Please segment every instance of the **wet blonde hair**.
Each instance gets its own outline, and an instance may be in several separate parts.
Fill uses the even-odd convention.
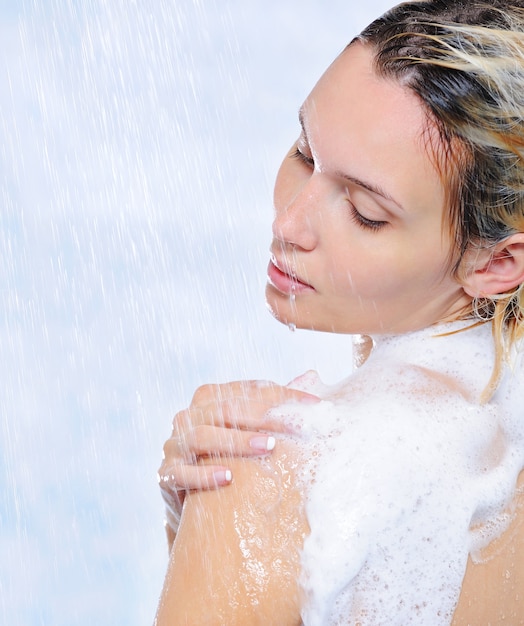
[[[488,248],[517,232],[524,232],[524,1],[427,0],[400,4],[369,25],[357,39],[372,45],[375,51],[375,67],[378,74],[397,80],[417,94],[428,110],[428,125],[438,130],[437,162],[442,163],[447,185],[451,227],[456,244],[452,261],[455,274],[460,278],[465,252],[476,248]],[[489,389],[495,389],[504,361],[515,342],[524,336],[524,288],[523,284],[506,293],[485,295],[475,300],[467,314],[480,320],[492,320],[497,360]]]

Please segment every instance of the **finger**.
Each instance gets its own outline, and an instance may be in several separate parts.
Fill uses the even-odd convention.
[[[194,464],[199,457],[220,456],[250,456],[267,454],[275,448],[276,440],[274,436],[266,432],[248,431],[204,425],[200,425],[187,434],[183,439],[176,437],[168,439],[164,445],[164,457],[165,463],[174,464]]]
[[[203,490],[212,489],[227,485],[232,482],[232,474],[230,469],[222,465],[176,465],[164,466],[159,472],[159,483],[162,494],[165,499],[167,495],[166,503],[169,505],[169,499],[180,490]]]
[[[195,454],[193,455],[188,445],[187,439],[185,437],[173,436],[165,441],[163,448],[163,464],[167,463],[172,464],[178,463],[181,464],[195,464],[197,459]]]
[[[249,380],[247,381],[236,381],[228,383],[215,385],[205,385],[198,388],[195,393],[191,405],[192,407],[205,406],[217,402],[221,403],[230,401],[236,399],[244,398],[263,403],[269,403],[271,407],[276,404],[286,402],[292,400],[318,402],[317,396],[309,393],[277,384],[270,381]]]
[[[286,427],[284,423],[271,409],[288,404],[314,404],[320,402],[320,398],[306,392],[279,386],[256,391],[257,395],[250,396],[235,397],[221,403],[219,410],[217,405],[202,407],[202,411],[205,422],[216,425],[222,425],[232,428],[238,428],[246,430],[262,430],[276,432],[286,432]]]
[[[192,400],[192,404],[204,404],[211,402],[226,400],[236,397],[240,397],[244,395],[254,395],[264,388],[278,387],[278,385],[269,381],[244,380],[218,384],[206,384],[196,389]]]
[[[276,443],[275,437],[269,433],[232,429],[205,425],[195,428],[185,439],[190,453],[198,457],[215,455],[224,456],[249,456],[265,454],[273,450]]]
[[[255,431],[263,429],[269,431],[280,432],[284,432],[284,427],[280,420],[275,419],[269,412],[275,403],[255,399],[237,398],[234,398],[218,403],[211,404],[200,410],[199,415],[194,418],[192,422],[195,427],[197,423],[197,419],[201,419],[200,424],[210,425],[214,426]]]
[[[179,520],[186,492],[182,487],[179,488],[168,476],[159,471],[158,476],[160,491],[166,505],[166,511],[167,515],[175,519]]]
[[[166,538],[169,550],[171,550],[177,535],[178,530],[181,517],[179,516],[175,516],[170,518],[166,516],[165,523]]]
[[[215,391],[211,391],[197,395],[190,408],[176,415],[173,423],[174,431],[184,432],[199,424],[206,424],[253,430],[260,429],[273,430],[280,432],[284,430],[281,422],[271,419],[268,414],[269,409],[279,405],[294,402],[309,404],[320,402],[320,398],[311,394],[294,389],[274,385],[262,387],[244,383],[228,383],[227,388],[227,393],[219,393],[216,386],[207,386],[214,387]]]
[[[224,400],[217,400],[195,407],[193,406],[176,414],[173,420],[173,425],[171,437],[175,439],[180,439],[183,447],[183,441],[187,435],[200,426],[205,425],[251,430],[265,429],[280,432],[284,430],[282,423],[270,417],[268,413],[273,404],[256,400],[235,397]]]

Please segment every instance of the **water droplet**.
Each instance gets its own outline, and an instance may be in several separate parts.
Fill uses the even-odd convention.
[[[290,323],[289,322],[288,327],[291,332],[294,332],[296,329],[296,325],[292,323]]]

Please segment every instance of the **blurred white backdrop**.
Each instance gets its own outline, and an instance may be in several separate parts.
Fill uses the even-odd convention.
[[[349,338],[290,331],[273,320],[265,309],[263,294],[270,238],[272,181],[282,157],[298,133],[297,108],[325,67],[363,26],[390,6],[387,1],[311,0],[57,0],[0,0],[0,162],[2,167],[0,221],[0,390],[0,543],[0,623],[9,624],[67,626],[150,624],[153,618],[167,560],[156,474],[173,413],[187,404],[195,387],[204,382],[243,378],[270,378],[282,383],[313,367],[330,383],[350,371]]]

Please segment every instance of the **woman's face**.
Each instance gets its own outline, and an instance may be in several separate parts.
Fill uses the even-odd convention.
[[[282,164],[277,177],[274,196],[275,216],[266,294],[269,308],[279,321],[304,328],[345,333],[385,333],[415,330],[449,318],[471,300],[452,275],[449,266],[451,241],[444,209],[444,188],[425,143],[428,133],[425,112],[416,96],[396,83],[378,76],[372,71],[372,50],[357,42],[344,51],[322,77],[302,106],[300,113],[302,133]]]

